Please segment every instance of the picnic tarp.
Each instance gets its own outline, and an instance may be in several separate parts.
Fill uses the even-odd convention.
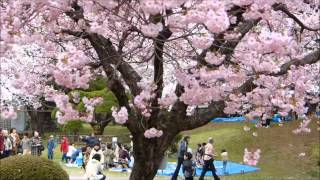
[[[222,167],[223,169],[222,161],[215,160],[214,162],[217,172],[218,175],[220,176],[225,175],[240,174],[256,172],[258,172],[260,169],[254,166],[251,166],[228,161],[226,170],[228,174],[224,174]],[[172,175],[174,172],[176,167],[176,163],[172,162],[168,162],[170,163],[167,163],[166,169],[162,170],[158,170],[157,175],[160,176],[172,176]],[[118,172],[131,172],[131,169],[115,168],[111,168],[110,172],[111,171]],[[196,176],[200,176],[201,172],[202,172],[202,168],[196,168]],[[208,171],[205,176],[212,176],[212,172]],[[183,176],[182,170],[180,169],[179,175],[182,176]]]
[[[211,123],[212,122],[217,122],[215,123],[220,122],[242,122],[246,120],[247,119],[243,116],[238,116],[240,117],[232,117],[222,118],[220,117],[212,119]],[[281,122],[281,116],[279,114],[275,114],[272,119],[272,122],[277,122],[277,123]],[[289,116],[287,116],[283,119],[286,121],[289,121],[293,119]],[[257,120],[252,120],[249,122],[256,123],[259,121]]]

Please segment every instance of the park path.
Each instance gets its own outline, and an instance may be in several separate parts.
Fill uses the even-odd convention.
[[[70,180],[86,180],[85,177],[77,175],[70,175]],[[128,180],[128,177],[107,177],[107,180]]]

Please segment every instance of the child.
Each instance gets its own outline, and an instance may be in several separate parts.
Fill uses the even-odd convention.
[[[186,152],[184,155],[183,168],[182,166],[183,173],[185,177],[185,180],[193,180],[193,178],[195,170],[194,164],[192,160],[192,154],[190,152]]]
[[[228,152],[224,149],[222,149],[221,155],[223,163],[223,173],[226,174],[227,174],[226,169],[228,158]]]

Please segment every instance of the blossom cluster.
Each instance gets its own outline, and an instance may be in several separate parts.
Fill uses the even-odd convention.
[[[151,127],[153,128],[148,129],[144,132],[144,136],[149,139],[152,138],[161,137],[163,135],[163,131],[161,130],[155,129],[157,128]]]
[[[128,120],[128,112],[126,108],[127,107],[121,107],[119,111],[116,110],[119,110],[115,107],[112,107],[112,115],[117,123],[122,124],[126,123]]]
[[[139,87],[143,89],[142,90],[141,93],[134,98],[134,102],[133,102],[135,106],[136,107],[140,110],[142,115],[146,117],[150,117],[151,115],[152,109],[150,108],[151,104],[150,104],[152,99],[155,97],[154,91],[156,88],[157,87],[153,84],[141,81],[140,83],[139,81]]]
[[[261,150],[259,149],[258,149],[255,151],[250,152],[246,147],[244,150],[243,162],[248,165],[256,166],[258,164],[260,157]]]

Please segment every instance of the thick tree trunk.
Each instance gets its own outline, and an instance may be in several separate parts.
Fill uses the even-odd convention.
[[[104,131],[104,128],[109,124],[107,123],[95,123],[94,122],[90,123],[91,126],[95,135],[103,135]]]
[[[164,157],[165,152],[173,140],[175,136],[174,135],[166,136],[159,138],[154,138],[148,139],[143,136],[143,134],[141,134],[137,136],[133,136],[133,145],[134,165],[130,176],[130,180],[150,180],[154,179],[158,169],[159,168]]]

